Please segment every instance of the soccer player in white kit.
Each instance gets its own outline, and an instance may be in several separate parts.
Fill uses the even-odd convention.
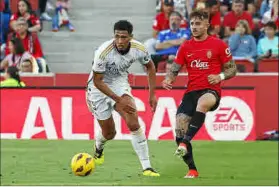
[[[149,104],[154,112],[158,103],[155,94],[155,82],[156,76],[155,67],[145,47],[139,42],[133,39],[132,30],[133,32],[133,27],[131,23],[125,20],[120,20],[114,24],[114,39],[105,42],[96,50],[93,63],[92,70],[89,77],[87,87],[86,98],[89,110],[92,112],[99,123],[102,131],[97,135],[95,145],[95,152],[94,156],[96,164],[102,164],[104,161],[104,146],[107,141],[113,139],[116,134],[115,125],[112,114],[113,110],[117,111],[125,121],[131,133],[132,144],[135,151],[138,156],[143,169],[143,176],[161,176],[151,166],[149,158],[148,146],[145,134],[138,121],[138,116],[130,85],[128,81],[128,68],[134,63],[140,63],[145,66],[148,75],[149,89]]]

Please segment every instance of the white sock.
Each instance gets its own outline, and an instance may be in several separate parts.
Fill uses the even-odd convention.
[[[131,132],[132,139],[131,141],[134,149],[138,156],[142,166],[143,170],[145,170],[147,168],[151,168],[151,166],[149,158],[149,154],[147,142],[145,135],[141,128],[140,128],[136,131]]]
[[[100,150],[104,149],[104,146],[107,141],[106,137],[105,139],[103,135],[102,136],[102,131],[101,133],[100,131],[96,137],[96,143],[95,144],[97,149]]]

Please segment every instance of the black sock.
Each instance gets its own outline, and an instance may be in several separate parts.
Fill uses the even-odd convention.
[[[196,166],[195,165],[193,157],[193,153],[192,146],[190,142],[189,141],[186,145],[187,149],[187,153],[186,155],[182,157],[185,163],[188,165],[189,169],[192,169],[197,170]]]
[[[181,142],[182,142],[183,138],[184,137],[176,137],[176,143],[178,147]]]
[[[189,169],[192,169],[197,170],[195,165],[193,157],[192,146],[190,142],[188,143],[187,141],[187,151],[188,151],[186,155],[182,157],[184,162],[188,165]],[[178,146],[183,140],[183,138],[177,137],[176,138],[176,142]]]
[[[188,129],[183,139],[184,142],[190,142],[201,127],[204,122],[205,118],[205,113],[200,112],[196,111],[193,116],[189,124]]]

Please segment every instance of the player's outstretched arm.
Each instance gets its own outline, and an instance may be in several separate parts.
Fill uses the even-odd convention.
[[[156,85],[156,70],[154,64],[152,60],[151,60],[146,64],[145,65],[145,66],[147,70],[148,79],[149,87],[149,102],[151,107],[154,112],[155,110],[157,105],[157,101],[155,93]]]
[[[181,65],[174,62],[173,62],[170,68],[168,69],[167,70],[165,79],[162,83],[162,85],[165,89],[169,90],[172,89],[172,84],[175,80],[182,66]]]
[[[234,61],[235,60],[230,60],[230,61],[226,63],[223,65],[223,69],[224,79],[226,80],[231,78],[235,76],[237,72],[237,67]]]

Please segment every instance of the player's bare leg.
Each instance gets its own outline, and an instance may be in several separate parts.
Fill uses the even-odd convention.
[[[96,164],[98,164],[99,165],[104,163],[104,151],[103,153],[105,143],[109,140],[113,139],[115,136],[116,134],[115,125],[112,115],[111,117],[105,120],[98,120],[98,122],[101,128],[101,132],[96,136],[95,149],[94,157]]]
[[[189,177],[193,176],[197,177],[198,175],[197,169],[195,164],[194,161],[193,157],[192,146],[190,142],[185,148],[187,149],[177,149],[175,154],[178,155],[185,155],[180,157],[183,159],[183,160],[187,165],[189,169],[189,171],[186,175],[185,177]],[[178,147],[182,141],[185,134],[187,132],[189,123],[190,123],[191,117],[183,113],[180,113],[176,115],[176,130],[175,128],[176,136],[176,141]]]
[[[216,97],[211,93],[206,93],[200,97],[197,104],[196,111],[191,119],[187,130],[183,138],[176,151],[176,154],[181,157],[184,158],[188,155],[192,153],[192,156],[188,156],[191,158],[192,157],[193,159],[193,155],[192,146],[190,142],[199,130],[204,122],[206,114],[215,104],[217,101]],[[198,177],[198,173],[196,170],[192,170],[190,169],[189,173],[184,177],[187,178],[194,178]]]
[[[160,176],[160,174],[155,171],[151,166],[149,158],[149,154],[147,142],[146,137],[142,129],[139,124],[138,120],[138,116],[137,112],[132,113],[128,113],[123,110],[123,108],[116,103],[115,108],[116,111],[122,116],[126,123],[131,133],[132,139],[131,141],[134,149],[139,158],[141,164],[143,169],[143,175],[146,176]],[[125,95],[121,96],[125,99],[129,100],[134,107],[135,109],[136,107],[133,98],[127,95]]]

